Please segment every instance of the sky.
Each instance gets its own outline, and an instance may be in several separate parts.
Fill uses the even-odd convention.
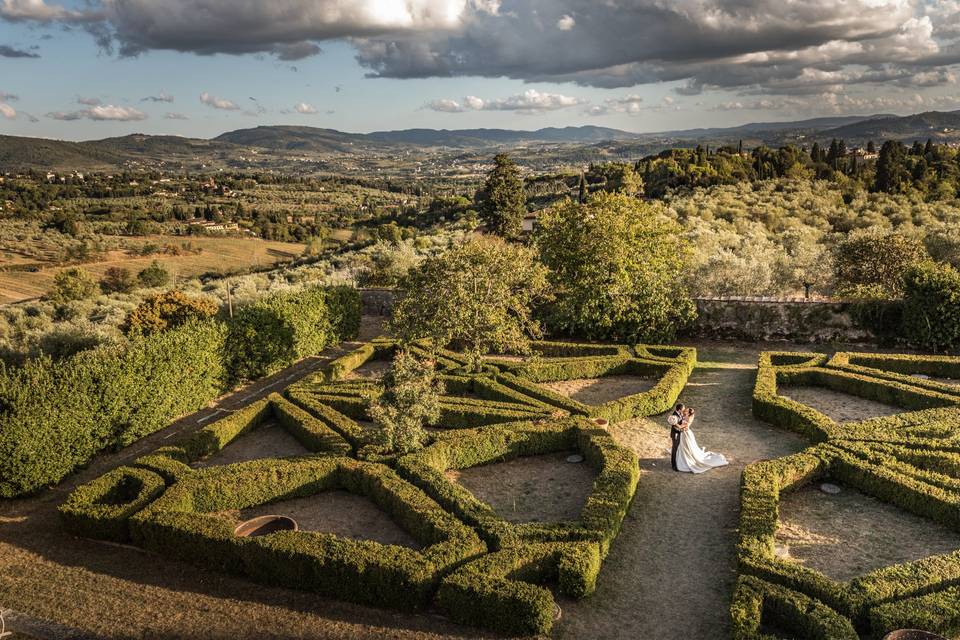
[[[551,126],[595,125],[645,132],[830,116],[960,109],[957,75],[960,62],[960,0],[59,0],[0,0],[0,133],[83,141],[140,132],[210,138],[226,131],[263,125],[294,124],[360,132],[421,127],[452,129],[482,127],[529,129]]]

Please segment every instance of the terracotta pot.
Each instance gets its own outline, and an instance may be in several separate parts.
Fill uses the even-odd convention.
[[[248,520],[237,526],[234,532],[235,536],[244,538],[262,536],[281,531],[298,531],[298,524],[291,518],[285,516],[275,515],[267,515]]]

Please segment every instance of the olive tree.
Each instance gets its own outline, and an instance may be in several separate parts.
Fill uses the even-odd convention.
[[[695,308],[683,283],[684,262],[689,250],[681,238],[679,225],[638,200],[623,194],[597,193],[585,205],[569,199],[539,214],[535,242],[543,262],[548,268],[555,301],[546,307],[545,320],[552,330],[587,338],[639,341],[658,341],[670,339],[695,316]]]
[[[411,271],[402,283],[400,297],[393,312],[390,328],[395,336],[406,342],[427,338],[437,347],[451,347],[465,351],[476,366],[483,354],[493,352],[526,352],[529,338],[541,336],[540,326],[531,311],[534,305],[548,298],[548,286],[545,268],[538,262],[533,249],[508,243],[496,237],[480,236],[437,256],[429,258]]]

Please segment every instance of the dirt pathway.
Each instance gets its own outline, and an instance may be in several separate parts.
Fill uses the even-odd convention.
[[[755,376],[756,351],[706,348],[700,351],[701,366],[694,372],[681,400],[699,411],[695,429],[700,445],[727,455],[732,465],[700,476],[673,473],[670,468],[668,431],[663,417],[635,420],[612,427],[615,438],[640,456],[642,473],[636,499],[605,563],[595,596],[581,603],[564,602],[564,614],[555,634],[559,638],[647,638],[659,640],[713,640],[729,636],[728,603],[735,576],[736,529],[739,511],[739,481],[744,466],[756,460],[787,455],[807,446],[802,439],[755,420],[751,414],[751,392]]]

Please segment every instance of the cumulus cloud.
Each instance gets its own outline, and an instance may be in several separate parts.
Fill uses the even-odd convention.
[[[7,119],[14,119],[17,115],[17,111],[7,103],[19,100],[18,95],[2,92],[0,92],[0,115]]]
[[[200,101],[204,104],[213,108],[221,110],[233,111],[237,111],[241,109],[237,104],[229,100],[217,97],[207,92],[203,92],[200,96]]]
[[[86,97],[78,96],[76,101],[79,104],[87,106],[98,106],[102,105],[102,101],[98,98],[94,97]]]
[[[318,110],[313,106],[305,102],[301,102],[295,105],[294,110],[298,113],[306,115],[317,114]]]
[[[35,59],[40,58],[40,55],[33,52],[15,48],[7,45],[0,45],[0,57],[9,58],[22,58]]]
[[[250,0],[93,0],[88,10],[76,11],[40,0],[1,0],[0,16],[11,21],[101,23],[108,40],[118,43],[120,54],[131,56],[148,50],[161,49],[206,54],[271,53],[284,60],[295,60],[319,53],[320,49],[316,42],[343,38],[426,32],[440,32],[458,28],[469,0],[329,0],[322,2],[311,0],[286,0],[282,3]],[[483,4],[488,7],[494,3],[487,0]]]
[[[440,99],[429,102],[424,107],[435,111],[450,113],[460,113],[470,111],[512,111],[524,114],[531,114],[557,110],[585,104],[587,100],[553,93],[542,92],[531,89],[519,94],[501,99],[484,99],[474,96],[468,96],[459,101],[450,99]]]
[[[86,119],[97,121],[141,121],[147,119],[148,115],[136,108],[111,105],[97,105],[83,110],[68,112],[52,112],[47,114],[48,118],[64,121],[72,121]]]
[[[148,96],[141,99],[141,102],[170,103],[174,103],[174,97],[168,94],[162,89],[157,96]]]
[[[105,47],[115,46],[121,55],[131,56],[157,49],[207,54],[269,53],[283,60],[296,60],[320,53],[320,42],[345,38],[356,48],[358,61],[374,76],[401,78],[472,76],[513,78],[533,82],[571,82],[594,87],[619,88],[659,82],[683,82],[679,94],[692,95],[716,89],[777,95],[834,93],[850,85],[892,82],[904,87],[930,87],[953,82],[950,67],[960,63],[960,0],[671,0],[345,0],[264,2],[255,0],[91,0],[72,10],[51,0],[0,0],[0,18],[39,23],[81,23]],[[454,100],[436,102],[440,110],[471,109]]]
[[[60,5],[49,5],[43,0],[3,0],[0,4],[0,17],[12,22],[28,21],[44,23],[57,22],[70,22],[77,23],[101,21],[104,15],[98,10],[77,11],[68,9]]]
[[[184,114],[175,112],[168,112],[164,114],[164,119],[171,120],[178,120],[180,121],[189,120],[188,116]]]

